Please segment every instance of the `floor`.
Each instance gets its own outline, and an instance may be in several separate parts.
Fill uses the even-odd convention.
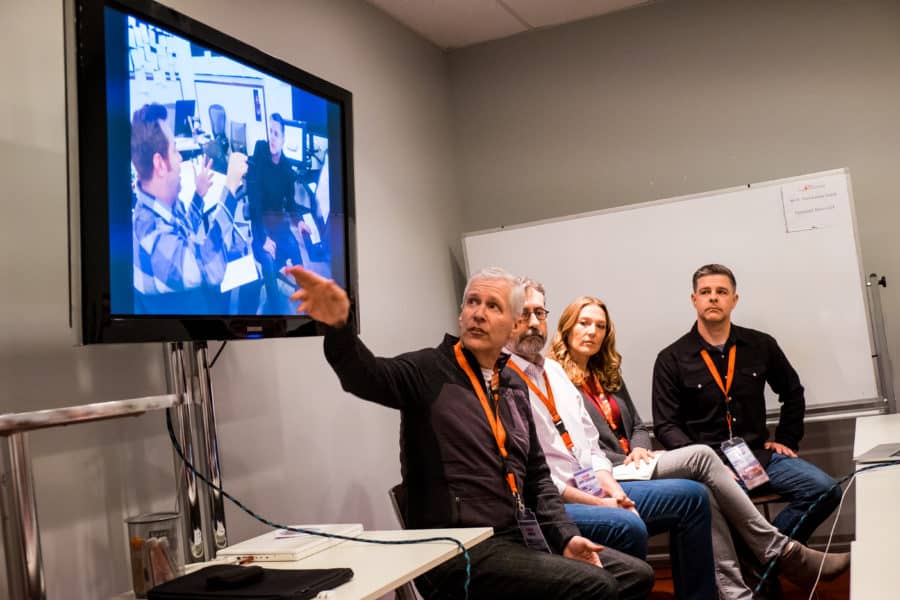
[[[850,575],[849,571],[833,581],[820,583],[813,598],[817,600],[848,600],[850,591]],[[671,568],[656,568],[656,583],[648,600],[674,600],[673,583],[671,576]],[[784,593],[782,600],[808,600],[810,591],[804,591],[782,578],[781,580]]]

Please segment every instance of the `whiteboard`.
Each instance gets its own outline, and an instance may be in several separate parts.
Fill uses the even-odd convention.
[[[706,263],[723,263],[735,271],[739,301],[732,315],[733,323],[773,334],[798,373],[806,391],[807,406],[841,407],[878,398],[869,316],[865,300],[865,282],[859,256],[849,172],[842,169],[561,218],[463,235],[463,244],[469,275],[486,266],[500,266],[543,283],[547,290],[548,336],[552,340],[561,310],[578,295],[593,295],[605,301],[615,326],[624,379],[643,419],[651,420],[652,369],[658,352],[688,331],[697,318],[690,300],[692,273]],[[801,194],[810,199],[817,189],[829,192],[821,213],[785,210]],[[767,388],[767,407],[778,408],[777,398]]]

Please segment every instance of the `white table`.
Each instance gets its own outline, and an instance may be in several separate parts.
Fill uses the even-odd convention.
[[[460,553],[459,547],[454,543],[446,541],[404,545],[380,545],[351,541],[346,541],[297,561],[255,563],[266,568],[281,569],[314,569],[350,567],[354,573],[353,579],[330,592],[328,600],[372,600],[380,597]],[[367,539],[394,540],[411,540],[438,537],[451,537],[459,540],[468,549],[492,536],[492,527],[474,528],[411,530],[365,531],[357,537]],[[130,594],[117,596],[116,600],[134,597]]]
[[[855,540],[851,546],[852,559],[851,576],[851,599],[856,600],[876,600],[882,598],[894,598],[897,592],[893,583],[896,579],[898,566],[896,551],[900,540],[900,465],[880,469],[860,474],[856,480],[856,529]],[[857,418],[854,445],[854,457],[881,443],[900,442],[900,414]]]

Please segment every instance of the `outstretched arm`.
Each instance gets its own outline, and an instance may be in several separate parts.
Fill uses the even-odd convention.
[[[376,357],[358,337],[349,325],[351,319],[349,299],[345,291],[332,280],[324,278],[298,265],[287,270],[301,288],[291,296],[291,300],[300,302],[296,312],[304,313],[326,326],[324,346],[326,358],[338,376],[344,390],[357,396],[393,408],[402,409],[409,400],[422,397],[421,393],[427,386],[421,371],[411,355],[403,355],[393,358]]]

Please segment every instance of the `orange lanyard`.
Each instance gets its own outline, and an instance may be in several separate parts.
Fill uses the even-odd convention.
[[[544,394],[540,389],[512,359],[506,364],[521,376],[530,389],[537,395],[549,412],[554,425],[567,448],[572,455],[577,457],[575,454],[574,445],[563,421],[557,411],[552,389],[549,382],[546,372],[542,372],[547,394]]]
[[[512,494],[518,500],[519,496],[514,474],[507,468],[506,459],[508,454],[505,448],[506,433],[499,415],[499,371],[494,367],[491,385],[491,390],[497,412],[496,417],[489,404],[484,387],[480,379],[474,372],[468,363],[463,353],[461,341],[454,345],[455,356],[459,365],[467,375],[480,402],[485,414],[499,450],[503,467],[506,472],[506,480]]]
[[[733,380],[736,358],[736,345],[733,345],[729,351],[726,381],[724,384],[719,373],[708,352],[705,348],[701,350],[701,355],[707,367],[725,398],[726,414],[726,419],[729,431],[729,439],[733,439],[732,426],[733,418],[730,409],[731,398],[729,394]]]
[[[582,388],[600,410],[608,424],[614,435],[616,435],[621,446],[625,454],[630,454],[630,444],[627,438],[624,434],[617,434],[618,427],[613,416],[612,409],[600,382],[592,375],[590,380],[599,391],[596,395],[587,383],[587,380],[583,383]]]

